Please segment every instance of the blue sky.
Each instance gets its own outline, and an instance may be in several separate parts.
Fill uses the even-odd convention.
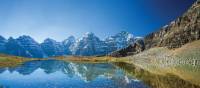
[[[103,38],[107,36],[112,35],[121,31],[127,31],[134,34],[136,36],[144,36],[149,33],[157,30],[161,27],[167,24],[181,15],[188,9],[195,0],[0,0],[0,35],[1,35],[7,38],[10,36],[17,37],[21,35],[30,35],[36,40],[40,42],[44,40],[45,38],[49,37],[60,41],[67,38],[68,36],[73,35],[76,37],[80,37],[86,32],[94,32],[98,37]]]

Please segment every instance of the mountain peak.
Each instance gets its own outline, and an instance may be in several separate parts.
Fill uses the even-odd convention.
[[[0,35],[0,40],[7,40],[2,36]]]
[[[9,41],[16,41],[13,37],[9,37],[8,40]]]
[[[21,35],[23,36],[19,36],[19,38],[31,38],[32,39],[30,36],[26,35]]]
[[[130,33],[125,31],[122,31],[120,32],[115,35],[122,36],[134,36]]]
[[[89,35],[93,35],[95,33],[91,32],[87,32],[84,34]]]
[[[73,36],[69,36],[66,40],[74,41],[75,39],[75,37]]]
[[[43,41],[45,42],[56,42],[56,40],[49,38],[48,38]]]
[[[95,36],[95,34],[91,32],[87,32],[84,34],[84,38],[85,37]]]
[[[107,38],[106,39],[105,41],[108,43],[116,43],[114,44],[118,47],[116,48],[119,49],[126,47],[134,42],[134,38],[133,35],[125,31],[122,31],[114,35]]]
[[[128,34],[130,33],[126,31],[123,31],[119,32],[119,34]]]
[[[62,42],[64,45],[69,47],[70,46],[75,42],[75,37],[74,36],[70,36]]]
[[[32,42],[38,43],[33,39],[33,38],[27,35],[24,35],[20,36],[16,39],[22,42],[26,42],[24,41],[29,42],[27,41]]]

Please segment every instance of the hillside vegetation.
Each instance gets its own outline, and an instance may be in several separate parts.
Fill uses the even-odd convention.
[[[200,40],[186,44],[180,48],[172,50],[164,47],[158,47],[152,48],[136,55],[125,57],[128,58],[131,63],[137,66],[149,71],[150,72],[163,75],[172,74],[178,75],[180,77],[186,80],[188,80],[196,84],[200,84],[200,76],[199,78],[200,70],[200,45]]]

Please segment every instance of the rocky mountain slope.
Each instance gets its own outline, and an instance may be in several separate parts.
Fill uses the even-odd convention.
[[[130,45],[130,46],[126,48],[112,53],[111,56],[117,56],[115,57],[125,56],[129,55],[131,52],[131,55],[136,54],[137,54],[139,50],[140,52],[144,50],[142,49],[145,48],[145,50],[156,47],[166,47],[170,49],[179,48],[183,45],[200,39],[200,0],[197,0],[191,7],[188,11],[176,20],[165,26],[156,32],[151,33],[148,35],[144,37],[144,46],[142,47],[138,46],[136,47],[137,44]]]
[[[117,57],[123,57],[136,54],[141,52],[144,51],[145,47],[144,43],[144,39],[142,38],[135,38],[134,43],[129,45],[128,47],[115,51],[109,54],[110,56]]]
[[[196,0],[198,1],[184,14],[176,20],[172,22],[168,25],[167,25],[160,30],[156,32],[150,34],[145,37],[145,43],[146,49],[148,49],[156,46],[172,48],[178,48],[185,44],[193,41],[198,40],[200,39],[200,0]]]

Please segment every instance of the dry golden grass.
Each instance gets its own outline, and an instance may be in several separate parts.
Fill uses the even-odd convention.
[[[195,41],[191,43],[189,43],[180,48],[177,49],[173,51],[174,55],[184,55],[187,54],[187,55],[191,54],[189,55],[198,54],[200,53],[200,40],[197,41]]]
[[[133,64],[146,70],[147,70],[152,73],[162,75],[173,74],[178,76],[185,80],[189,81],[196,84],[200,84],[200,76],[199,78],[200,70],[200,63],[197,61],[200,61],[200,40],[193,42],[185,45],[180,48],[174,50],[170,50],[166,48],[162,47],[157,47],[143,52],[137,55],[131,56],[126,58],[132,59],[132,64]],[[199,63],[194,64],[195,61]],[[186,62],[190,62],[189,63],[185,63]],[[181,62],[185,62],[183,63]]]
[[[59,57],[53,57],[57,59],[57,60],[70,61],[74,62],[78,62],[85,63],[83,62],[88,63],[101,63],[116,62],[125,62],[129,63],[129,59],[127,58],[118,58],[107,56],[102,56],[98,57],[94,56],[61,56]]]
[[[61,56],[59,57],[54,57],[58,60],[68,61],[77,62],[81,62],[94,63],[100,63],[109,62],[110,61],[112,57],[108,57],[106,56],[102,57],[88,56]]]
[[[46,59],[34,58],[27,58],[15,56],[6,55],[4,54],[0,54],[0,68],[3,67],[14,67],[19,65],[27,61],[38,60],[44,60]]]

